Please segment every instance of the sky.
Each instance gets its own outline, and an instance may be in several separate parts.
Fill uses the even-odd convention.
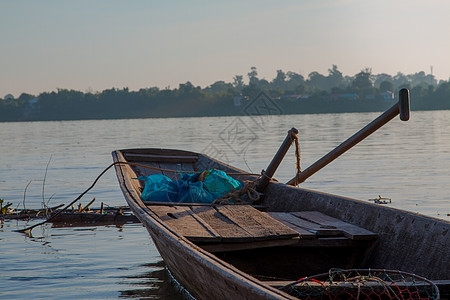
[[[285,0],[281,1],[251,0],[204,1],[196,0],[182,1],[168,0],[164,1],[142,0],[125,1],[111,0],[78,0],[74,1],[46,0],[0,0],[0,98],[10,93],[17,97],[22,93],[36,94],[53,91],[59,88],[83,91],[101,91],[105,89],[128,87],[131,91],[150,87],[177,88],[179,84],[189,81],[196,86],[206,87],[218,81],[232,82],[235,75],[243,75],[245,79],[252,66],[257,68],[259,78],[274,79],[277,70],[297,72],[306,77],[313,70],[325,75],[334,63],[344,75],[352,76],[366,68],[371,68],[374,74],[386,73],[394,75],[398,72],[410,74],[422,71],[435,75],[437,79],[449,80],[450,73],[450,0]]]

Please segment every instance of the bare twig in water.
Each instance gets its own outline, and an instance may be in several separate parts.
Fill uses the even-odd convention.
[[[246,155],[246,151],[245,150],[243,156],[244,162],[246,165],[248,169],[252,174],[253,172],[249,166],[246,160],[245,153]]]
[[[48,212],[49,203],[53,197],[54,197],[56,193],[53,193],[49,198],[46,205],[46,215],[48,218],[47,210]],[[52,210],[51,208],[50,211]]]
[[[89,188],[88,188],[82,193],[74,200],[56,213],[46,220],[42,222],[38,223],[26,228],[21,230],[17,230],[17,232],[21,232],[27,234],[25,235],[31,236],[31,230],[36,227],[44,224],[50,221],[70,207],[79,200],[95,186],[98,181],[107,171],[108,170],[115,165],[122,164],[130,164],[131,166],[131,163],[119,162],[114,162],[102,171],[97,177],[94,181]]]
[[[42,201],[43,209],[45,209],[47,210],[47,207],[45,201],[45,183],[48,170],[48,168],[52,158],[52,156],[51,154],[47,164],[45,171],[44,178],[43,178],[42,195]],[[47,215],[47,211],[46,212]]]
[[[31,179],[26,186],[24,190],[23,204],[23,208],[26,212],[26,205],[25,207],[26,197],[26,193],[28,188],[32,181]]]
[[[93,198],[93,200],[88,203],[81,211],[82,212],[86,212],[89,208],[91,204],[93,204],[96,199],[97,198]]]

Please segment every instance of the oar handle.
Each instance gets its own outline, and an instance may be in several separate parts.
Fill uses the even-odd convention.
[[[406,88],[399,91],[399,101],[385,112],[352,136],[338,146],[299,174],[287,183],[289,185],[297,185],[303,182],[308,178],[321,169],[371,134],[387,123],[400,113],[400,120],[406,121],[409,120],[409,92]]]
[[[409,90],[405,88],[404,88],[399,91],[399,102],[398,102],[400,118],[403,121],[408,121],[410,117],[410,103]]]

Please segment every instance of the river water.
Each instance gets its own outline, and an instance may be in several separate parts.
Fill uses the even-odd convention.
[[[43,202],[50,206],[70,202],[88,187],[104,168],[112,162],[110,152],[117,149],[151,147],[181,149],[202,152],[247,171],[258,173],[267,166],[292,126],[300,130],[301,165],[304,169],[375,118],[377,113],[285,115],[280,116],[149,119],[0,123],[0,198],[13,203],[13,208],[41,208]],[[119,227],[111,226],[59,228],[46,225],[33,229],[33,237],[27,237],[13,231],[31,224],[23,221],[3,221],[0,225],[0,299],[91,299],[124,298],[177,299],[178,295],[170,283],[162,261],[144,228],[138,224],[130,224]],[[306,181],[302,187],[345,196],[367,201],[381,195],[392,199],[391,206],[450,221],[450,111],[412,112],[411,121],[405,122],[395,119]],[[80,201],[84,205],[94,198],[96,208],[102,202],[110,206],[126,205],[118,186],[114,171],[104,174],[94,189]],[[275,176],[280,181],[287,181],[295,175],[295,151],[290,150]]]

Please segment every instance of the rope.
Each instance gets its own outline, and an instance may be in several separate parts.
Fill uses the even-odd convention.
[[[234,204],[243,202],[241,196],[246,195],[248,199],[252,202],[258,201],[260,199],[260,195],[256,190],[256,185],[259,179],[252,181],[247,181],[242,188],[229,193],[221,197],[214,200],[213,204],[220,205],[230,204],[230,201],[234,200]]]
[[[251,181],[247,181],[241,189],[228,193],[228,194],[216,199],[213,203],[219,205],[230,204],[230,201],[234,200],[233,204],[234,203],[243,203],[241,196],[246,195],[249,200],[253,202],[260,200],[261,195],[259,193],[256,189],[256,186],[261,177],[265,177],[272,181],[278,181],[272,177],[268,177],[264,169],[263,169],[257,180]],[[289,132],[290,141],[295,143],[295,147],[296,165],[297,172],[296,179],[301,172],[301,158],[299,140],[297,131],[291,130]]]
[[[299,139],[297,134],[291,134],[291,138],[293,138],[295,145],[295,154],[297,161],[296,163],[297,175],[301,173],[301,155],[300,150]]]
[[[296,164],[297,173],[295,177],[294,187],[295,185],[296,187],[299,183],[298,184],[297,179],[301,172],[302,172],[301,167],[301,153],[300,148],[298,135],[291,131],[290,134],[291,140],[293,140],[295,144],[295,148]]]

